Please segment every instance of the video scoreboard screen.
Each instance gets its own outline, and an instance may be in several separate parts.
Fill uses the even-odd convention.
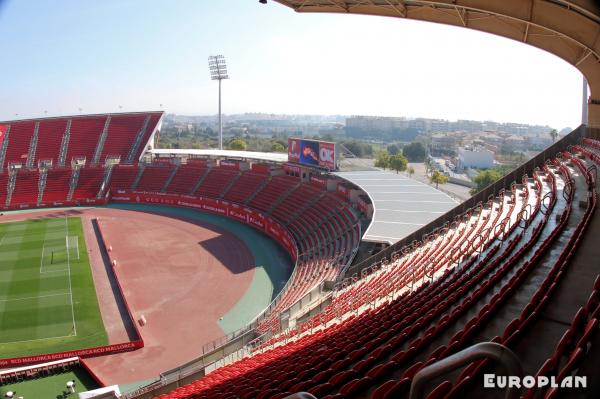
[[[337,170],[338,166],[338,155],[336,143],[330,142],[311,140],[296,138],[288,138],[288,161],[298,163],[304,165],[322,168],[330,170]]]

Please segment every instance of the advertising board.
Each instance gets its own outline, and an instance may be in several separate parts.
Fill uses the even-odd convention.
[[[338,157],[336,143],[313,140],[309,140],[297,138],[288,138],[288,161],[297,163],[308,166],[324,168],[330,170],[337,170],[337,163]]]

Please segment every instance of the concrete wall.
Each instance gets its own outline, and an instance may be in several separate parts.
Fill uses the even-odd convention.
[[[459,168],[469,168],[471,167],[485,169],[492,168],[494,159],[494,152],[484,149],[479,149],[475,151],[463,148],[460,148],[458,152],[459,164]]]

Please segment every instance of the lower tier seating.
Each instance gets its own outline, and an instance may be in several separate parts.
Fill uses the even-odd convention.
[[[189,195],[193,192],[197,184],[207,173],[208,169],[195,166],[188,166],[184,165],[179,167],[175,175],[169,184],[165,191],[171,193]]]
[[[65,201],[69,192],[70,186],[70,181],[72,174],[71,169],[51,169],[47,171],[46,184],[43,193],[42,202]]]
[[[20,204],[37,204],[39,173],[37,170],[33,171],[22,169],[17,172],[15,184],[12,194],[11,201],[9,205],[14,206]]]
[[[135,190],[151,192],[160,192],[167,181],[172,172],[174,167],[170,165],[159,165],[155,166],[151,165],[150,166],[146,166]]]
[[[134,182],[137,177],[139,170],[137,166],[131,165],[118,165],[113,168],[111,176],[110,183],[109,182],[111,191],[120,190],[131,190]]]
[[[80,171],[78,182],[73,194],[73,200],[78,200],[91,199],[95,198],[98,194],[104,178],[105,170],[101,167],[82,168]]]

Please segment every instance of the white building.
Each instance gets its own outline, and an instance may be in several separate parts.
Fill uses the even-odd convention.
[[[472,148],[459,148],[458,153],[458,161],[457,170],[463,170],[467,168],[474,168],[485,169],[492,168],[494,163],[494,153],[491,151],[482,147],[476,147]]]

